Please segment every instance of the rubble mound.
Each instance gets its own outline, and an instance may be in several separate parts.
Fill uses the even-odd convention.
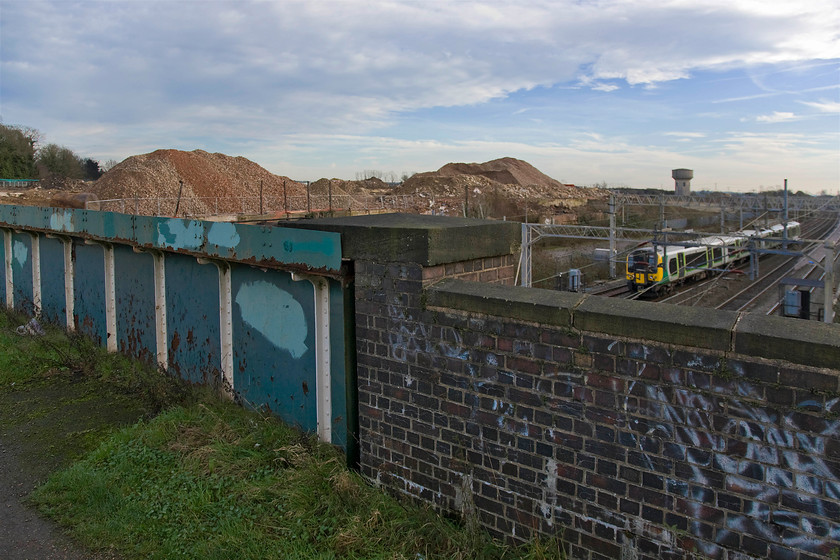
[[[442,167],[436,174],[443,176],[472,175],[482,176],[499,183],[512,185],[546,187],[562,187],[562,183],[544,174],[528,163],[524,161],[509,157],[506,157],[483,163],[450,163]]]
[[[427,207],[436,213],[452,214],[465,207],[480,216],[499,215],[515,216],[526,213],[525,206],[527,200],[535,211],[539,209],[544,215],[564,213],[584,204],[589,200],[605,198],[608,193],[600,189],[584,188],[563,183],[544,174],[527,162],[510,157],[506,157],[482,163],[448,163],[436,171],[415,174],[395,189],[395,193],[429,198]]]
[[[94,183],[91,189],[103,202],[103,209],[144,214],[176,215],[201,215],[219,213],[257,212],[284,208],[284,200],[291,203],[306,197],[306,186],[284,176],[274,175],[257,164],[243,157],[235,157],[198,150],[188,152],[170,149],[162,149],[150,153],[130,157],[114,167]]]

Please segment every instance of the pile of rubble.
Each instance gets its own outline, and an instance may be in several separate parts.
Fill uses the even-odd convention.
[[[581,187],[562,183],[544,174],[526,162],[513,158],[502,158],[483,163],[449,163],[437,171],[415,174],[395,190],[401,194],[409,194],[426,199],[425,211],[443,214],[465,214],[481,217],[500,217],[505,216],[520,219],[529,214],[543,218],[574,213],[574,209],[584,205],[591,200],[602,200],[609,195],[603,189]]]
[[[503,158],[483,163],[450,163],[433,172],[418,173],[397,186],[375,178],[353,181],[323,178],[308,185],[270,172],[248,159],[197,150],[190,152],[165,149],[128,158],[111,169],[96,181],[73,186],[73,191],[87,191],[83,195],[46,189],[32,189],[26,193],[15,193],[0,202],[78,207],[147,215],[206,217],[216,215],[294,215],[329,210],[348,210],[354,212],[395,211],[412,213],[536,220],[575,221],[577,209],[591,201],[607,199],[607,191],[595,188],[584,188],[562,183],[544,174],[526,162],[512,158]],[[100,199],[96,205],[90,205],[91,197]]]
[[[234,213],[263,213],[281,210],[285,206],[300,205],[306,197],[306,186],[285,176],[274,175],[248,159],[197,150],[190,152],[167,149],[128,158],[108,171],[89,188],[100,198],[102,209],[142,214],[180,216]]]

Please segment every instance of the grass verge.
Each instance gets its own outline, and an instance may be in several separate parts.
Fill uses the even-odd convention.
[[[499,543],[477,528],[455,524],[422,507],[398,501],[346,468],[340,452],[274,419],[210,397],[141,364],[102,352],[84,340],[51,330],[42,338],[18,337],[11,328],[24,320],[0,315],[0,438],[11,440],[22,461],[39,461],[46,480],[32,495],[30,500],[92,550],[113,550],[125,558],[358,559],[545,559],[562,557],[557,541],[535,542],[518,548]]]

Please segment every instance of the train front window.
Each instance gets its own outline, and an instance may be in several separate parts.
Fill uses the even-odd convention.
[[[643,271],[649,268],[656,268],[656,257],[651,251],[643,250],[632,252],[629,259],[630,261],[631,271]]]

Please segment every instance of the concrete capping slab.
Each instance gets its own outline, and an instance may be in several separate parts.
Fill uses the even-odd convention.
[[[322,218],[288,223],[283,226],[341,233],[343,257],[356,260],[370,260],[375,262],[416,263],[425,266],[430,266],[512,254],[521,243],[521,224],[514,222],[394,213],[332,218]]]
[[[503,317],[561,327],[571,327],[572,310],[586,297],[581,294],[531,288],[526,288],[474,282],[457,279],[446,279],[427,288],[425,293],[427,306],[439,307]]]
[[[574,311],[573,322],[576,329],[587,331],[690,347],[701,348],[722,351],[730,351],[731,333],[737,319],[737,313],[716,310],[594,296],[590,296]]]
[[[771,359],[780,359],[797,364],[822,368],[840,369],[840,326],[819,322],[748,313],[744,313],[736,326],[734,336],[734,349],[736,353]]]

